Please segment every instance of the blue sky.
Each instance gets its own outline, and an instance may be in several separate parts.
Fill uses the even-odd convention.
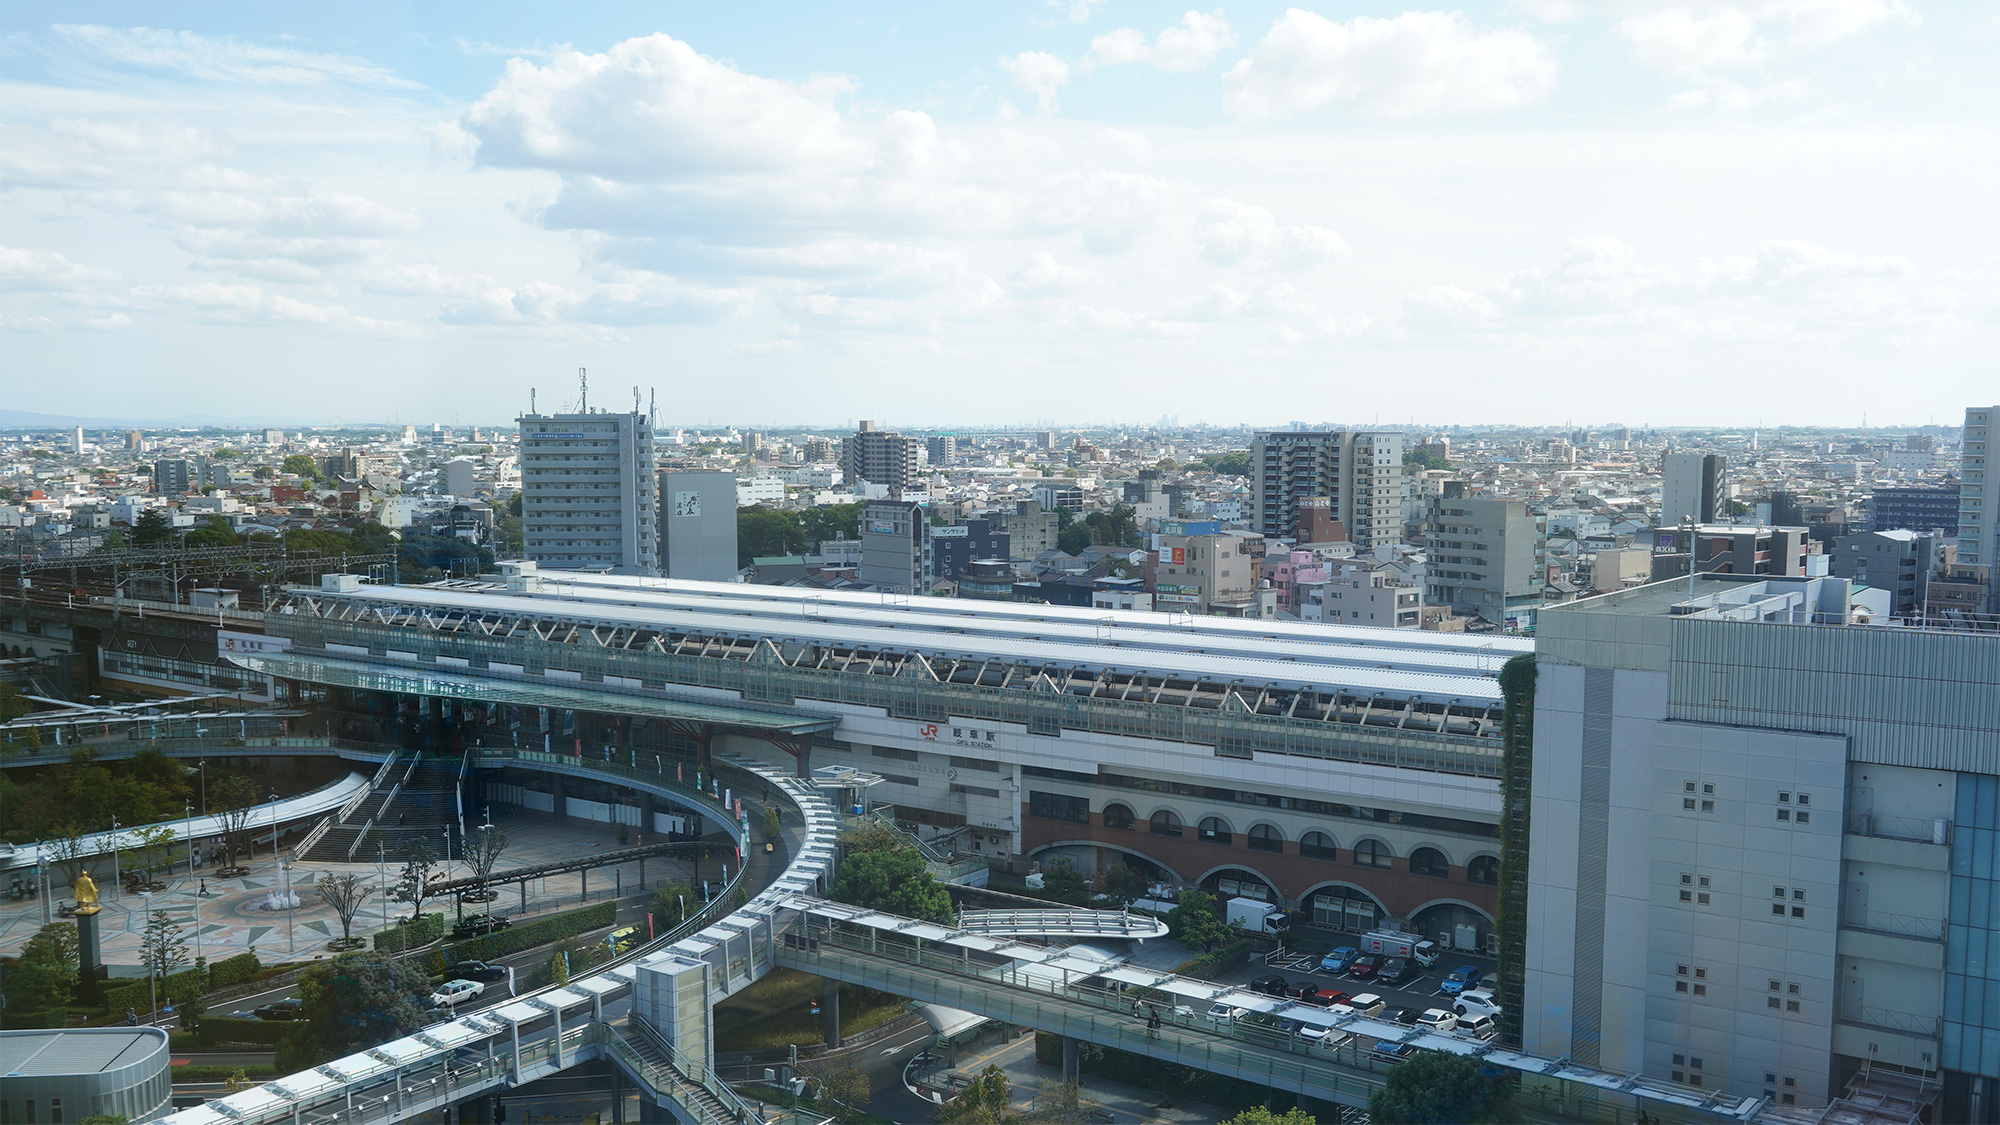
[[[0,360],[7,408],[55,413],[503,420],[525,407],[529,386],[561,403],[584,366],[598,387],[654,387],[674,422],[947,424],[1103,420],[1733,423],[1928,422],[1999,397],[2000,261],[1991,206],[2000,16],[1991,5],[1888,0],[1529,0],[1448,9],[1376,4],[1186,6],[1066,1],[1028,4],[12,4],[0,8]]]

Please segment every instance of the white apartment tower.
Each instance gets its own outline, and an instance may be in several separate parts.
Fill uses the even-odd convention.
[[[1401,524],[1403,435],[1399,432],[1298,431],[1258,434],[1251,451],[1252,527],[1267,537],[1293,537],[1302,500],[1324,496],[1359,550],[1400,541]]]
[[[527,414],[520,418],[524,549],[526,558],[550,569],[585,569],[625,575],[649,575],[658,573],[658,499],[653,436],[644,413]]]
[[[1988,588],[1986,612],[2000,614],[2000,478],[1996,478],[1996,488],[1985,488],[1991,473],[1991,455],[1995,424],[2000,422],[2000,405],[1967,409],[1963,432],[1959,520],[1958,563],[1987,567]]]

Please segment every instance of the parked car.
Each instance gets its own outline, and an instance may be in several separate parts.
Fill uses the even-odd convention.
[[[256,1007],[251,1012],[256,1018],[265,1020],[286,1021],[297,1019],[302,1003],[296,999],[284,999]]]
[[[1318,1047],[1331,1051],[1336,1051],[1354,1042],[1356,1037],[1353,1033],[1337,1030],[1325,1030],[1319,1035],[1314,1037],[1314,1042]]]
[[[1322,971],[1339,974],[1346,971],[1348,967],[1361,953],[1354,947],[1338,947],[1326,954],[1319,965]]]
[[[1497,1018],[1501,1010],[1499,1002],[1490,989],[1479,988],[1461,992],[1453,1004],[1453,1010],[1460,1015],[1489,1015]]]
[[[1498,1031],[1497,1021],[1490,1015],[1475,1015],[1458,1017],[1456,1029],[1457,1034],[1481,1040],[1492,1038]]]
[[[1386,1065],[1393,1065],[1406,1061],[1414,1055],[1418,1049],[1414,1045],[1387,1041],[1377,1043],[1370,1056],[1375,1063]]]
[[[1443,1033],[1449,1033],[1457,1027],[1458,1018],[1454,1013],[1440,1009],[1433,1008],[1425,1011],[1417,1018],[1416,1025],[1426,1030]]]
[[[1475,966],[1467,965],[1455,969],[1444,978],[1439,988],[1448,995],[1456,996],[1466,991],[1478,989],[1483,977],[1482,970]]]
[[[1287,994],[1296,999],[1311,1002],[1320,989],[1320,985],[1316,981],[1306,980],[1291,988]]]
[[[506,917],[498,915],[474,914],[466,916],[452,928],[453,937],[460,939],[483,935],[508,928],[511,923]]]
[[[1401,984],[1419,975],[1421,971],[1414,960],[1409,958],[1392,958],[1385,963],[1375,976],[1378,981],[1391,984]]]
[[[1365,954],[1353,960],[1347,967],[1347,973],[1357,979],[1370,979],[1374,977],[1384,962],[1384,958],[1377,954]]]
[[[432,1003],[445,1008],[452,1008],[461,1003],[475,999],[483,992],[484,985],[471,980],[457,979],[444,983],[428,997]]]
[[[609,939],[615,952],[621,954],[630,950],[640,942],[639,933],[636,927],[625,927],[613,931]]]
[[[1344,991],[1333,989],[1321,989],[1309,1001],[1322,1007],[1330,1008],[1344,1003],[1350,998],[1350,994]]]
[[[1386,1009],[1378,1016],[1382,1020],[1407,1026],[1415,1026],[1421,1014],[1418,1009],[1410,1008]]]
[[[1371,992],[1352,996],[1344,1006],[1356,1014],[1368,1017],[1378,1016],[1385,1010],[1386,1004],[1382,997]]]
[[[452,966],[449,975],[454,979],[463,979],[486,983],[506,982],[509,978],[508,967],[477,960],[464,960]]]
[[[1222,1002],[1215,1002],[1206,1014],[1206,1018],[1212,1022],[1219,1024],[1229,1024],[1246,1014],[1248,1010]]]
[[[1281,975],[1270,975],[1253,979],[1247,984],[1251,990],[1273,996],[1286,996],[1290,994],[1290,987],[1287,978]]]

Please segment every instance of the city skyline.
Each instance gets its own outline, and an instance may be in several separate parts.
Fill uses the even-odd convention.
[[[10,5],[3,16],[12,95],[0,117],[0,265],[10,410],[59,415],[359,418],[502,424],[539,388],[543,409],[566,407],[579,365],[603,380],[593,401],[619,406],[631,385],[659,389],[662,420],[742,420],[747,396],[802,416],[926,426],[1027,417],[1183,417],[1268,427],[1287,415],[1525,424],[1590,414],[1638,425],[1950,425],[1963,402],[1989,399],[1997,274],[1979,188],[1994,172],[1991,57],[2000,22],[1976,7],[1870,0],[1681,6],[1636,2],[1592,7],[1545,2],[1427,8],[1056,4],[937,10],[913,5],[713,7]],[[1768,382],[1809,390],[1773,405]]]

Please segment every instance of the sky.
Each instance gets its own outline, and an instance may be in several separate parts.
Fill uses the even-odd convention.
[[[1892,425],[1950,421],[2000,398],[1999,5],[1900,0],[1524,0],[1443,8],[1364,3],[1184,5],[1057,0],[1012,3],[404,4],[11,3],[0,6],[0,409],[60,414],[504,423],[529,408],[573,409],[587,368],[593,407],[629,408],[633,387],[656,399],[663,424],[962,426],[1106,421],[1252,424]]]

